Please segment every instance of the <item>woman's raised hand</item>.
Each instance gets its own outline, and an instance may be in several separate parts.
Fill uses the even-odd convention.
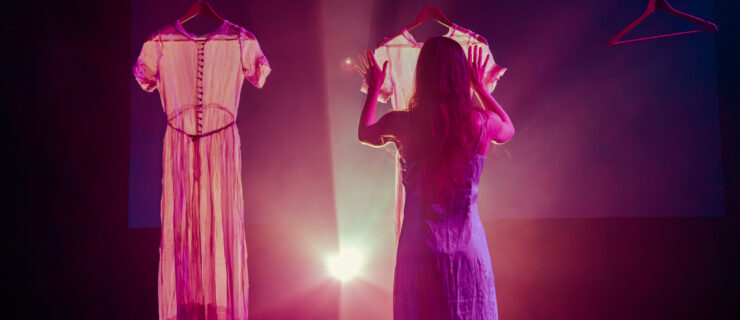
[[[486,69],[487,64],[490,58],[490,54],[486,54],[485,61],[482,62],[482,48],[476,45],[468,47],[468,51],[467,55],[470,69],[471,84],[477,89],[485,88],[483,81]]]
[[[371,51],[367,50],[364,57],[360,54],[359,59],[361,66],[356,65],[357,70],[364,78],[368,86],[369,92],[375,91],[376,94],[380,89],[383,83],[384,79],[386,75],[386,70],[388,62],[389,61],[385,61],[383,65],[382,70],[378,67],[377,63]]]

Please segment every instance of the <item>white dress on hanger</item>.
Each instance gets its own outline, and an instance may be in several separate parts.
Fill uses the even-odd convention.
[[[159,319],[248,319],[248,289],[247,250],[244,231],[244,210],[241,177],[241,157],[239,133],[235,123],[242,85],[245,79],[258,88],[262,87],[271,69],[253,34],[230,22],[224,21],[214,32],[201,36],[189,34],[178,21],[154,33],[144,44],[132,71],[141,88],[149,92],[158,89],[167,120],[162,161],[161,235],[159,271]]]

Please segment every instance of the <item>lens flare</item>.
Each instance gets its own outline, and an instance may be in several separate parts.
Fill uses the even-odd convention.
[[[348,57],[347,57],[341,61],[340,64],[341,69],[345,71],[345,72],[349,72],[353,71],[355,63],[354,62],[352,58]]]
[[[363,257],[357,249],[353,248],[349,248],[345,249],[342,249],[338,255],[327,258],[327,266],[331,275],[342,281],[346,281],[359,274],[363,261]]]

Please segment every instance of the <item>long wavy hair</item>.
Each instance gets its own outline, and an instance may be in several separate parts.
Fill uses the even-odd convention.
[[[440,36],[429,39],[424,43],[416,65],[415,84],[414,92],[409,102],[411,127],[410,142],[405,151],[409,154],[414,154],[420,163],[424,182],[422,187],[428,199],[441,203],[446,202],[451,194],[452,189],[462,184],[469,159],[469,153],[477,142],[478,135],[471,130],[470,112],[483,111],[473,105],[470,83],[470,72],[466,56],[461,46],[456,41]]]

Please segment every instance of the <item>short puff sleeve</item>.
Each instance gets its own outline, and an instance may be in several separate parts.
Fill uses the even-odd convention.
[[[498,81],[504,74],[508,69],[504,67],[497,65],[493,59],[493,55],[488,45],[482,46],[483,50],[483,57],[486,57],[486,55],[490,55],[490,59],[486,65],[486,69],[483,76],[483,82],[488,92],[493,92],[496,86]]]
[[[258,88],[262,88],[267,77],[271,71],[268,61],[262,51],[258,42],[253,34],[247,31],[243,31],[240,36],[242,71],[246,80],[247,80],[253,85]]]
[[[386,71],[386,76],[380,90],[378,98],[380,102],[386,103],[392,95],[394,90],[392,77],[393,77],[392,67],[392,62],[389,57],[387,47],[382,45],[375,49],[373,54],[376,61],[381,69],[383,65],[388,60],[388,65]],[[367,94],[368,90],[368,85],[363,78],[363,83],[361,89],[362,92]]]
[[[158,68],[159,61],[162,54],[161,43],[155,36],[152,36],[144,43],[140,54],[132,69],[134,77],[142,89],[148,92],[154,91],[157,87],[159,77]]]

